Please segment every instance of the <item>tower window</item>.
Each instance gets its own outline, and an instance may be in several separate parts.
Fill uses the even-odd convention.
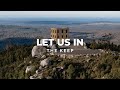
[[[59,33],[59,30],[57,30],[57,33]]]
[[[56,37],[59,38],[59,36]]]
[[[67,34],[66,37],[67,39]]]
[[[67,34],[67,29],[66,32]]]
[[[63,34],[62,37],[63,39]]]
[[[62,32],[63,34],[63,29]]]

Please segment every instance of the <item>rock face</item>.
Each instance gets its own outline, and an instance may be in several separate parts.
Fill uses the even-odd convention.
[[[36,68],[33,66],[27,66],[25,73],[27,73],[32,71]]]
[[[32,50],[32,57],[36,57],[39,58],[45,54],[47,52],[45,47],[39,46],[34,46]]]
[[[43,60],[40,62],[40,64],[42,67],[50,65],[50,58],[47,58]]]

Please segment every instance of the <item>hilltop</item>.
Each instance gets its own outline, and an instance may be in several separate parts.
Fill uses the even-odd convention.
[[[55,55],[49,55],[42,57],[36,58],[31,56],[31,51],[34,45],[27,46],[23,45],[21,46],[12,46],[6,49],[5,51],[1,52],[0,53],[0,79],[120,79],[120,72],[119,74],[120,68],[120,55],[116,52],[117,53],[110,52],[112,51],[107,52],[103,52],[101,55],[93,56],[94,55],[90,56],[86,55],[72,58],[62,58]],[[45,64],[42,62],[46,60],[49,60],[48,64]],[[46,58],[48,59],[45,59]]]

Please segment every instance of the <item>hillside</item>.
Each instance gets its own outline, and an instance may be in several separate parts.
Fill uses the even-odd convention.
[[[61,58],[57,56],[46,56],[50,58],[51,62],[51,63],[49,66],[42,68],[41,69],[40,62],[44,59],[40,58],[35,58],[31,57],[31,52],[33,45],[31,46],[27,46],[23,45],[21,46],[12,46],[8,48],[4,51],[0,53],[0,79],[29,79],[31,78],[29,77],[34,75],[34,78],[37,73],[38,77],[37,75],[36,79],[120,79],[120,57],[117,53],[115,54],[110,53],[112,52],[106,53],[101,54],[103,55],[97,56],[92,56],[88,57],[85,56],[68,59]],[[26,73],[26,69],[29,67],[34,67],[34,69],[33,70]],[[39,71],[40,75],[36,70],[41,70],[43,71]]]

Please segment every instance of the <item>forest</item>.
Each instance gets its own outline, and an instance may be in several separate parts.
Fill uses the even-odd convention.
[[[92,43],[88,44],[87,45],[88,48],[93,49],[101,49],[115,51],[120,52],[120,45],[117,45],[113,43],[109,43],[111,42],[109,41],[103,43],[99,42],[97,44],[94,40]]]
[[[120,79],[120,58],[119,54],[120,46],[116,46],[113,44],[101,45],[93,44],[93,43],[89,46],[93,49],[103,47],[104,50],[110,49],[111,52],[107,53],[103,53],[99,56],[95,56],[85,57],[86,56],[73,58],[70,59],[66,58],[64,59],[57,56],[48,56],[51,57],[51,65],[46,68],[43,72],[43,78],[41,79],[46,79],[46,77],[50,76],[52,80],[53,79]],[[31,55],[31,51],[34,45],[18,45],[20,46],[14,45],[7,45],[5,50],[0,52],[0,79],[29,79],[29,77],[35,73],[35,70],[39,68],[39,62],[43,59],[39,58],[33,58]],[[35,68],[32,72],[26,73],[25,72],[27,66],[30,66],[28,65],[33,65]],[[58,66],[59,68],[61,66],[65,68],[61,70],[57,70]],[[116,50],[116,54],[114,54],[113,55],[112,50]],[[113,49],[114,46],[117,49]],[[56,70],[53,69],[56,68]]]

